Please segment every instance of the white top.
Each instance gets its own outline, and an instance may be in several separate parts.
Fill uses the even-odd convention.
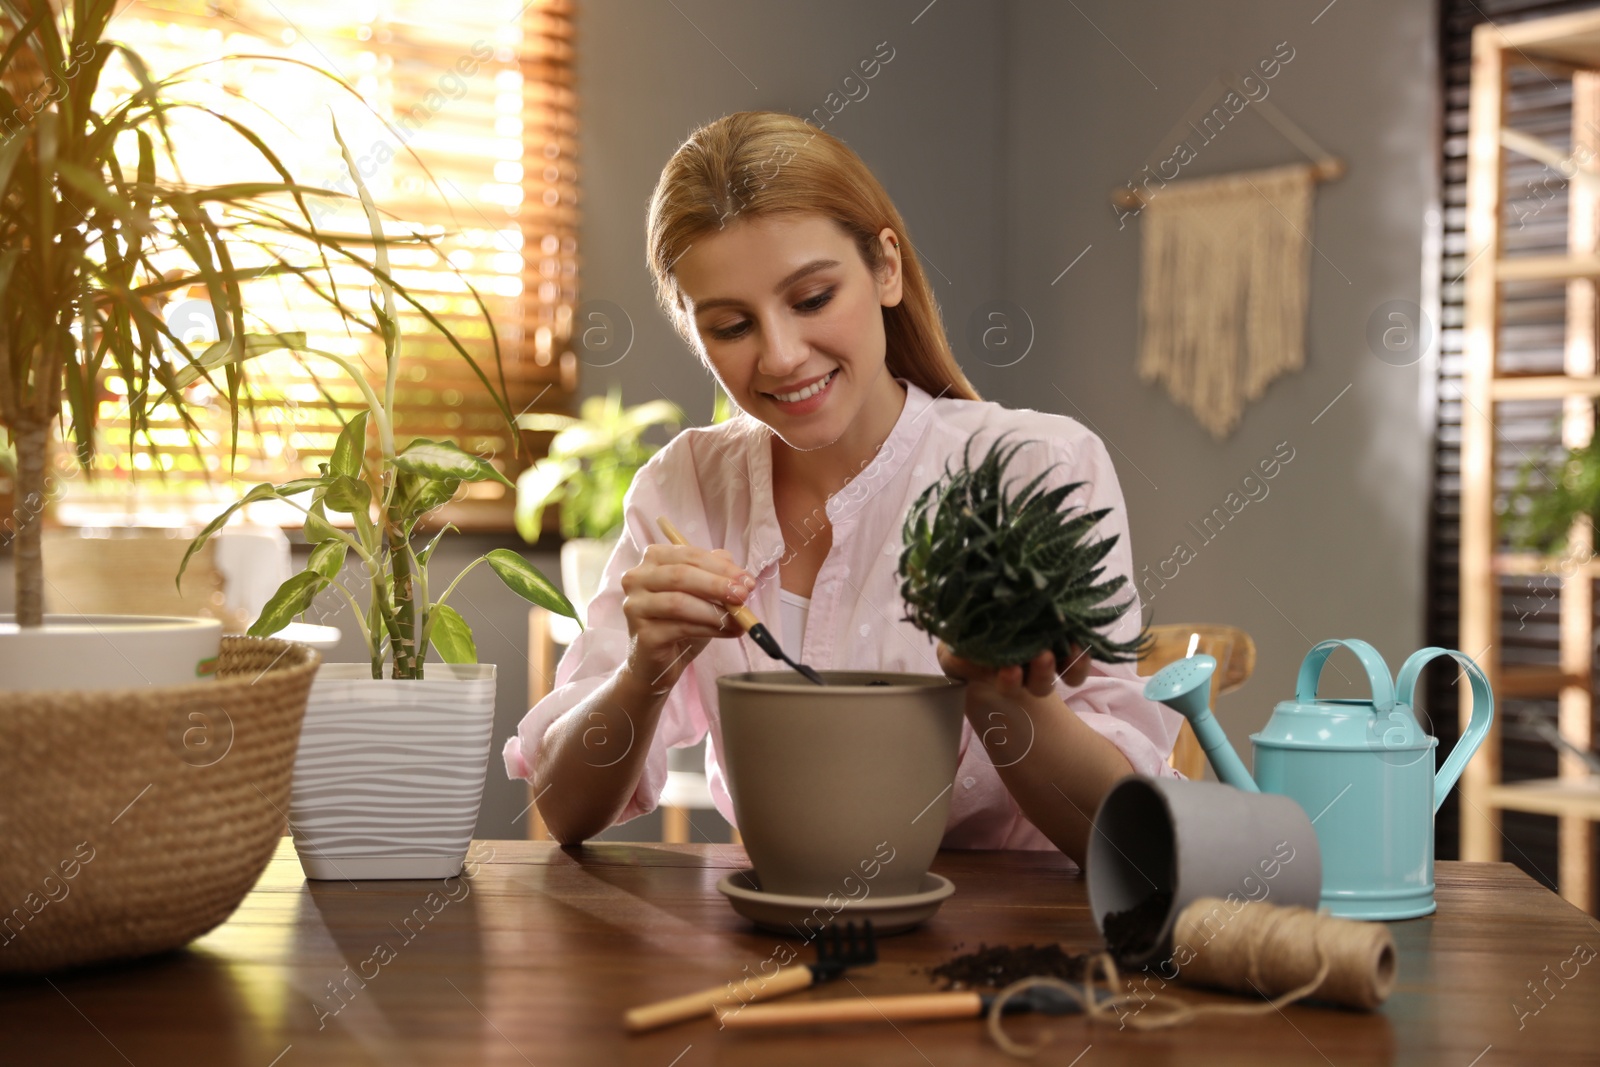
[[[810,599],[780,588],[781,610],[781,632],[777,637],[781,648],[792,658],[798,662],[803,662],[801,658],[801,650],[806,620],[809,609]]]

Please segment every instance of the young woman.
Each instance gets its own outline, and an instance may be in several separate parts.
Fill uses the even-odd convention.
[[[785,113],[741,111],[698,129],[665,166],[649,206],[648,255],[659,298],[678,330],[739,410],[730,421],[684,431],[650,459],[627,492],[625,527],[587,614],[588,626],[562,658],[552,692],[529,711],[503,753],[509,775],[531,779],[540,813],[556,840],[568,845],[655,809],[666,780],[668,748],[695,744],[709,733],[705,764],[715,805],[731,823],[733,812],[721,766],[716,679],[726,673],[781,668],[734,623],[725,606],[743,603],[768,625],[789,655],[816,668],[937,672],[966,680],[966,716],[944,847],[1058,848],[1082,865],[1093,813],[1109,786],[1129,771],[1164,777],[1180,718],[1143,698],[1134,668],[1042,654],[1031,664],[992,670],[965,661],[904,620],[897,571],[904,517],[920,491],[960,461],[969,439],[975,461],[1002,432],[1026,441],[1006,471],[1012,491],[1053,466],[1043,487],[1086,481],[1068,502],[1112,509],[1093,535],[1119,538],[1105,562],[1107,576],[1134,574],[1124,504],[1108,455],[1100,439],[1070,418],[982,401],[957,366],[900,214],[863,162],[840,141]],[[693,547],[674,546],[660,533],[655,517],[666,514]],[[1141,626],[1134,603],[1110,636],[1129,639]]]

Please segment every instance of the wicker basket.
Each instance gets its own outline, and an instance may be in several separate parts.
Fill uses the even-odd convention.
[[[256,882],[283,834],[301,723],[320,654],[309,647],[273,639],[224,637],[218,678],[209,683],[95,692],[8,693],[0,701],[0,973],[36,972],[145,955],[182,946],[225,921]]]

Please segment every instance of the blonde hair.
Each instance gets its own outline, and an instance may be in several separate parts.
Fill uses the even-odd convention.
[[[696,129],[667,162],[650,199],[647,226],[647,258],[658,299],[681,336],[698,352],[696,333],[671,267],[697,238],[736,217],[756,218],[784,213],[825,215],[849,233],[868,268],[876,275],[886,264],[878,234],[887,226],[899,237],[902,266],[902,299],[896,306],[883,308],[886,341],[886,367],[892,376],[912,381],[931,395],[981,401],[954,358],[931,289],[901,217],[881,184],[857,155],[841,141],[794,116],[775,111],[744,111],[731,114]]]

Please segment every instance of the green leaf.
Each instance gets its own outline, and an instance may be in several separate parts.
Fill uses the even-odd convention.
[[[573,417],[556,413],[534,412],[517,415],[514,422],[520,428],[535,432],[546,431],[559,432],[578,424],[579,420]]]
[[[474,482],[496,480],[509,488],[515,488],[514,484],[483,458],[465,452],[451,443],[418,440],[411,443],[394,460],[395,466],[401,470],[438,480],[455,479]]]
[[[341,540],[331,540],[318,543],[310,554],[306,569],[328,579],[335,579],[343,567],[349,546]]]
[[[907,621],[949,644],[960,656],[992,667],[1024,662],[1045,647],[1062,654],[1070,642],[1086,649],[1097,660],[1126,663],[1139,654],[1139,639],[1116,643],[1100,632],[1122,618],[1132,601],[1109,604],[1105,600],[1129,583],[1126,575],[1106,575],[1104,563],[1119,535],[1089,541],[1090,528],[1110,511],[1104,508],[1084,513],[1078,505],[1062,506],[1081,482],[1048,487],[1053,465],[1014,492],[1003,476],[1022,444],[1004,444],[1004,434],[975,466],[969,440],[961,471],[945,470],[944,479],[923,491],[901,526],[907,548],[900,557],[901,595],[908,609]]]
[[[454,497],[461,484],[458,479],[436,480],[408,472],[401,471],[393,506],[403,520],[408,521],[444,504]]]
[[[307,543],[314,544],[340,539],[340,532],[326,518],[326,513],[322,501],[318,500],[308,510],[308,515],[303,527],[303,535]]]
[[[362,469],[365,453],[368,411],[361,411],[348,422],[340,433],[331,457],[330,469],[333,474],[359,478]]]
[[[477,653],[471,629],[460,614],[447,605],[439,604],[432,609],[430,623],[431,630],[430,643],[445,662],[456,664],[474,664],[478,662]]]
[[[371,493],[366,483],[348,475],[336,475],[328,486],[323,498],[325,505],[332,510],[353,515],[357,513],[365,515],[370,507]]]
[[[306,571],[292,577],[283,583],[264,607],[260,615],[247,631],[250,636],[269,636],[282,629],[292,621],[294,617],[306,611],[317,594],[328,582],[322,575],[311,571]]]
[[[174,377],[178,389],[186,388],[201,379],[206,372],[248,360],[257,356],[281,349],[305,349],[307,335],[303,332],[244,335],[243,339],[232,338],[215,342],[207,347],[192,363],[177,370]]]
[[[6,184],[29,141],[27,137],[16,135],[6,137],[0,144],[0,188]],[[12,49],[22,43],[22,36],[20,35],[12,41]]]
[[[621,436],[631,437],[648,427],[661,424],[679,426],[685,421],[686,415],[675,403],[664,399],[645,402],[621,413],[617,421],[617,431]]]
[[[174,583],[181,591],[181,580],[193,555],[200,550],[209,538],[222,528],[236,511],[250,503],[276,497],[279,489],[269,484],[264,483],[255,486],[243,497],[231,505],[207,524],[191,542],[183,557]]]
[[[286,498],[300,494],[309,490],[325,487],[331,480],[327,476],[321,477],[310,477],[292,480],[281,484],[277,486],[277,495],[281,498]]]
[[[417,560],[419,567],[425,567],[434,550],[447,532],[454,530],[459,532],[458,528],[452,523],[446,523],[417,555]]]
[[[581,463],[574,458],[547,458],[539,460],[520,474],[517,481],[517,497],[514,515],[515,527],[526,542],[537,542],[541,531],[543,510],[551,503],[562,498],[566,483],[581,470]]]
[[[435,509],[449,502],[459,490],[461,483],[457,478],[441,481],[429,479],[425,481],[411,503],[412,514],[419,515]]]
[[[506,585],[522,598],[554,612],[574,619],[578,618],[576,610],[567,598],[540,572],[515,551],[501,548],[491,551],[483,557]]]

